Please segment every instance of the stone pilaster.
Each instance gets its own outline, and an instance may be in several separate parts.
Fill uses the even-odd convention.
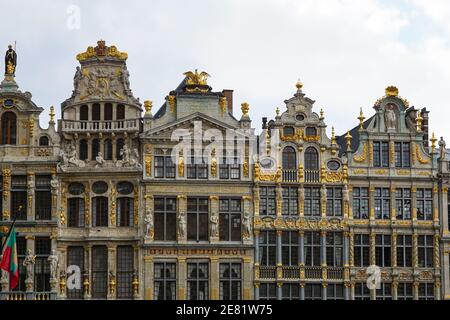
[[[210,233],[209,231],[210,237],[210,241],[211,243],[215,243],[219,242],[219,229],[220,231],[219,224],[219,197],[217,196],[211,196],[209,197],[210,205],[209,219]]]
[[[390,191],[390,208],[391,213],[390,217],[392,221],[396,221],[397,217],[397,214],[396,209],[397,211],[396,204],[396,188],[393,186],[391,186]]]
[[[214,257],[210,257],[210,280],[211,278],[210,287],[210,299],[213,300],[219,300],[219,287],[220,283],[219,272],[219,257],[213,256]]]
[[[187,296],[186,297],[187,283],[187,268],[186,257],[178,257],[178,280],[177,284],[178,290],[178,300],[186,300]]]
[[[35,205],[35,200],[34,202],[35,194],[35,177],[34,172],[27,172],[27,220],[30,221],[34,221],[35,219],[35,213],[36,211],[34,207]]]
[[[252,281],[253,277],[253,261],[252,257],[248,256],[250,257],[244,257],[243,260],[243,295],[242,299],[245,300],[252,300],[252,291],[251,289],[253,285]]]
[[[178,243],[186,243],[187,239],[187,196],[185,195],[178,195],[177,198],[178,203],[177,210],[178,208],[177,217],[177,235]]]
[[[375,188],[374,186],[370,186],[369,191],[369,206],[370,210],[369,217],[371,221],[374,221],[375,219]]]
[[[414,269],[419,267],[418,254],[418,239],[419,235],[416,233],[414,233],[412,237],[413,241],[413,249],[412,251],[413,259],[412,261]]]
[[[392,233],[391,238],[391,260],[392,266],[393,268],[397,267],[397,237],[398,235],[396,231]]]
[[[413,221],[417,221],[417,188],[414,186],[413,186],[411,191],[412,201],[411,205],[412,211],[412,219]]]
[[[147,300],[152,300],[154,299],[153,295],[154,281],[154,267],[153,258],[149,256],[145,256],[144,261],[144,292],[144,299]]]
[[[145,243],[149,243],[153,242],[154,238],[154,220],[155,222],[154,215],[154,197],[151,195],[145,195],[144,198],[144,205],[145,213],[143,218],[144,220],[144,239]]]
[[[107,298],[108,300],[115,299],[116,297],[116,288],[111,288],[110,283],[111,278],[110,275],[113,275],[116,279],[116,287],[117,285],[117,275],[116,266],[117,246],[114,244],[110,244],[112,245],[108,245],[108,278],[108,293]]]
[[[26,241],[27,253],[29,250],[31,254],[34,255],[35,255],[35,236],[33,235],[28,235],[25,237]],[[34,283],[34,271],[33,273],[33,277],[31,278],[27,278],[25,281],[26,287],[26,291],[27,293],[32,292],[35,290]]]
[[[371,233],[370,236],[370,263],[371,265],[375,265],[376,263],[375,249],[376,243],[376,235],[375,233]]]
[[[11,182],[11,169],[9,168],[3,168],[2,172],[3,182],[3,209],[2,207],[3,219],[4,221],[8,221],[11,219],[10,204],[10,194]]]
[[[83,272],[83,279],[82,283],[84,295],[84,299],[86,300],[90,300],[91,298],[91,281],[92,277],[91,273],[92,257],[92,245],[88,245],[84,247],[85,251],[85,270],[81,271]]]

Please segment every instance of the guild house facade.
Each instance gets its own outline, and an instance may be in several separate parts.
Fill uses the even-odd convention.
[[[373,104],[373,111],[366,117],[361,111],[348,131],[340,135],[329,129],[324,114],[304,92],[300,82],[282,110],[277,109],[274,119],[264,118],[255,125],[249,117],[249,104],[241,103],[239,112],[233,102],[233,90],[216,91],[207,84],[208,74],[197,70],[184,73],[179,85],[168,93],[160,108],[154,112],[151,100],[141,101],[133,95],[127,63],[128,54],[102,41],[76,56],[78,63],[73,80],[73,90],[61,105],[61,119],[55,119],[55,108],[49,107],[50,120],[46,129],[40,127],[39,116],[45,110],[33,102],[31,93],[21,91],[16,81],[17,54],[10,45],[5,56],[5,76],[0,85],[0,234],[2,241],[15,220],[20,283],[11,291],[8,273],[2,270],[0,280],[0,300],[107,299],[184,300],[285,300],[431,300],[450,299],[450,238],[449,223],[450,153],[443,138],[439,142],[429,127],[429,110],[412,107],[394,86],[386,88],[384,95]],[[257,136],[254,127],[263,128]]]

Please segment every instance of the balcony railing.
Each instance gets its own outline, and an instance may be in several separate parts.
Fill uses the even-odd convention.
[[[266,266],[261,266],[260,269],[260,278],[263,279],[276,279],[276,267]]]
[[[30,293],[24,292],[0,292],[0,300],[12,300],[16,301],[25,300],[36,300],[40,301],[51,300],[55,300],[56,298],[56,293],[48,292],[28,292]]]
[[[335,267],[328,267],[327,270],[327,278],[330,280],[342,280],[343,278],[343,268]]]
[[[309,280],[321,280],[322,278],[322,268],[320,267],[305,267],[305,278]]]
[[[298,182],[298,171],[296,170],[283,170],[283,181],[286,182]]]
[[[282,271],[283,279],[299,279],[300,275],[300,268],[298,267],[283,267]]]
[[[320,181],[320,171],[316,170],[305,170],[304,173],[305,182],[308,183],[319,183]]]
[[[93,132],[97,131],[101,132],[124,131],[139,131],[140,129],[141,119],[124,119],[126,120],[102,121],[81,121],[65,120],[61,120],[61,128],[63,132]]]
[[[317,266],[308,266],[304,267],[306,280],[315,280],[319,281],[323,279],[323,267]],[[291,267],[283,266],[281,270],[282,270],[282,279],[291,280],[300,280],[300,267],[295,266]],[[277,267],[273,266],[260,266],[260,279],[277,279]],[[343,280],[344,272],[342,267],[327,267],[327,280]]]

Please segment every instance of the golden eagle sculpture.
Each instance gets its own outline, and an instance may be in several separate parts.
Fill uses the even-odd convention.
[[[211,76],[208,73],[204,72],[198,73],[198,71],[199,70],[195,69],[195,72],[190,71],[186,72],[183,74],[186,78],[186,84],[189,85],[203,85],[201,86],[207,85],[207,78]]]

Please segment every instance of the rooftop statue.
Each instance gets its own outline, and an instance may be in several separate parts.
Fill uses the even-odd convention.
[[[14,49],[12,49],[12,45],[10,45],[9,44],[8,49],[5,55],[5,75],[14,75],[15,73],[16,68],[17,64],[17,55]]]

